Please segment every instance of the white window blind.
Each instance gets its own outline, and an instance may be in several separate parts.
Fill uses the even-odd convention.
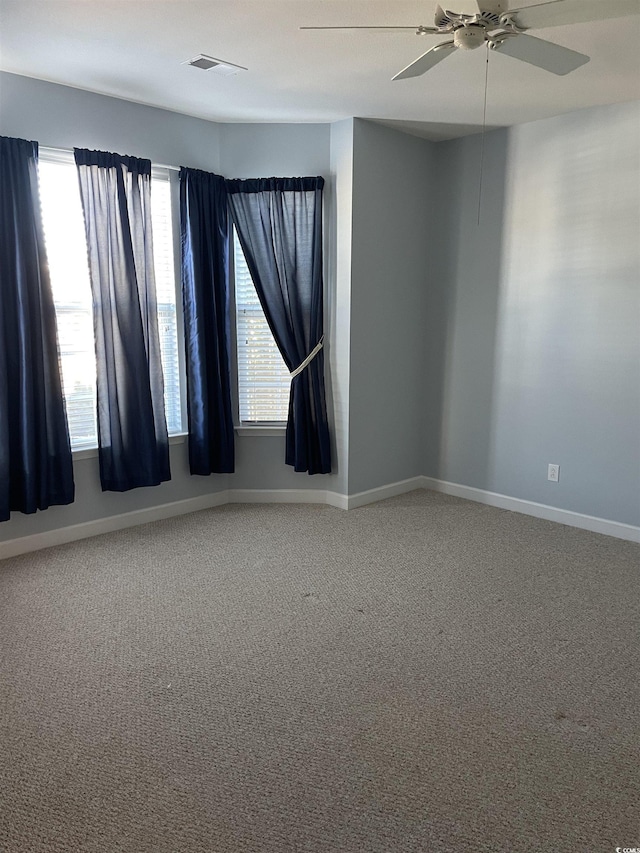
[[[96,399],[96,373],[92,305],[83,215],[76,168],[72,152],[41,149],[39,159],[39,189],[47,254],[56,313],[64,393],[72,448],[76,450],[97,446]],[[182,423],[176,313],[176,291],[174,265],[169,170],[154,169],[152,180],[152,220],[161,354],[165,383],[165,409],[169,434],[182,431]]]
[[[157,299],[158,323],[164,381],[165,412],[169,434],[182,432],[180,369],[178,355],[177,319],[176,310],[176,280],[175,276],[170,174],[169,170],[154,167],[152,173],[152,184],[151,188],[154,261]]]
[[[291,378],[287,368],[276,345],[262,309],[237,236],[234,231],[234,250],[238,381],[239,413],[241,423],[281,423],[287,421]]]
[[[64,393],[72,448],[97,447],[96,402],[96,374],[92,304],[83,216],[76,167],[71,152],[44,153],[41,149],[39,159],[39,187],[46,247],[56,314]]]

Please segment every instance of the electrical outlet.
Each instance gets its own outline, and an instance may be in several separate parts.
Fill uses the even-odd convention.
[[[548,464],[548,480],[554,482],[559,482],[559,472],[560,466],[557,464]]]

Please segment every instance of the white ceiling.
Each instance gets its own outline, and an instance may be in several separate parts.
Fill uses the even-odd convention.
[[[297,29],[303,25],[433,25],[435,0],[149,0],[0,0],[0,67],[6,71],[52,81],[218,121],[247,122],[329,122],[352,116],[380,119],[436,140],[473,133],[482,125],[486,51],[456,52],[421,78],[391,82],[391,77],[442,37],[401,34],[307,32]],[[640,16],[530,32],[590,56],[591,62],[562,78],[495,52],[489,53],[487,123],[489,127],[517,124],[585,107],[640,99]],[[201,52],[249,68],[236,76],[224,77],[182,64]],[[471,0],[448,0],[456,12],[476,9]],[[514,7],[537,5],[533,0],[511,0]]]

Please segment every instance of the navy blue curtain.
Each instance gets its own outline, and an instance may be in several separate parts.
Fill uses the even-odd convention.
[[[8,520],[11,511],[30,513],[58,504],[70,504],[74,499],[72,458],[62,388],[54,306],[46,257],[38,191],[37,168],[38,147],[36,142],[0,136],[0,521]]]
[[[190,470],[192,474],[230,473],[234,471],[234,431],[230,384],[229,323],[229,221],[224,177],[183,167],[180,172],[180,211],[182,258],[182,285],[185,329]]]
[[[286,436],[286,462],[296,471],[312,474],[331,472],[330,443],[325,401],[323,339],[322,206],[323,177],[228,180],[226,184],[230,208],[242,248],[263,309],[277,345],[292,376]]]
[[[143,486],[153,486],[170,479],[168,439],[164,407],[164,387],[158,334],[151,219],[151,161],[104,152],[75,149],[87,240],[90,275],[93,297],[97,376],[98,424],[100,475],[103,490],[124,491]]]

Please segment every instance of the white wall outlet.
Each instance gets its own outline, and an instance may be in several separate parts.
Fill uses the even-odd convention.
[[[559,480],[559,472],[560,466],[557,464],[548,464],[548,480],[557,483]]]

